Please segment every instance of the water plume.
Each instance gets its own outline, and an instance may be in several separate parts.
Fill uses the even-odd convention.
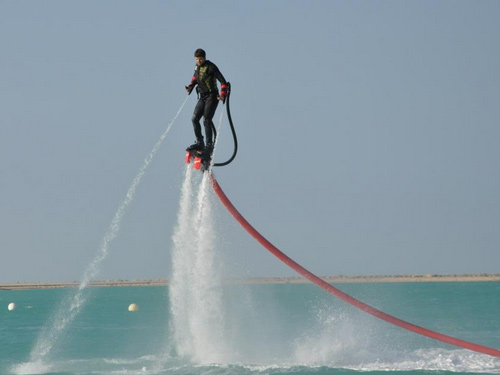
[[[174,333],[175,347],[177,354],[199,364],[212,363],[224,363],[227,351],[224,334],[224,312],[222,300],[222,287],[221,272],[222,262],[216,248],[216,239],[212,209],[210,180],[209,173],[203,173],[197,189],[193,187],[194,183],[192,168],[189,164],[186,168],[185,177],[181,192],[178,222],[173,235],[172,265],[173,269],[169,292],[171,311],[171,329]]]
[[[109,252],[109,245],[116,237],[120,231],[122,219],[125,214],[128,207],[135,197],[136,190],[151,162],[163,143],[172,126],[178,117],[187,102],[188,97],[186,97],[176,114],[169,123],[166,129],[155,145],[139,170],[127,192],[125,197],[115,214],[108,229],[103,238],[101,244],[97,253],[86,269],[79,285],[75,292],[62,301],[59,307],[48,325],[43,328],[30,354],[30,362],[33,363],[43,364],[55,346],[62,338],[65,331],[68,326],[80,312],[87,301],[89,296],[87,288],[90,282],[96,277],[100,270],[102,261],[106,258]]]

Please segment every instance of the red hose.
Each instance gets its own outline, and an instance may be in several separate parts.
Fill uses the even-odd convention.
[[[356,307],[380,319],[392,324],[421,335],[446,343],[481,353],[497,357],[500,357],[500,350],[484,346],[449,336],[415,325],[385,313],[370,306],[354,298],[329,284],[300,265],[278,249],[258,232],[237,210],[225,194],[212,173],[211,179],[214,190],[223,204],[231,214],[247,232],[259,242],[264,247],[284,263],[307,279],[331,294]]]

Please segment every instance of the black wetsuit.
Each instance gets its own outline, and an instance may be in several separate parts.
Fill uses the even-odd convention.
[[[221,91],[225,93],[227,82],[215,64],[207,60],[206,60],[202,66],[196,66],[195,69],[194,75],[190,84],[191,88],[198,84],[197,91],[199,95],[199,99],[194,110],[192,121],[195,134],[197,140],[203,139],[200,123],[201,117],[204,117],[204,125],[207,144],[213,144],[213,135],[212,128],[213,124],[212,120],[218,105],[218,98],[219,94],[216,80],[221,81]]]

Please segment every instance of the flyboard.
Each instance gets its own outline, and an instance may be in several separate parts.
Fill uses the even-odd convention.
[[[194,147],[189,147],[186,149],[185,162],[188,164],[192,162],[193,164],[193,168],[197,170],[205,171],[209,170],[212,158],[212,153],[205,150],[198,149]]]

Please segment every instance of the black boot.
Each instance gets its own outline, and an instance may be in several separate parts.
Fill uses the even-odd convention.
[[[203,151],[205,147],[204,143],[203,138],[197,138],[196,142],[187,148],[186,151]]]
[[[206,156],[210,158],[212,155],[214,148],[214,144],[212,142],[208,142],[204,150],[205,157]]]
[[[203,167],[204,171],[209,171],[211,164],[213,151],[214,149],[214,145],[212,142],[208,142],[205,147],[202,154],[202,159]]]

